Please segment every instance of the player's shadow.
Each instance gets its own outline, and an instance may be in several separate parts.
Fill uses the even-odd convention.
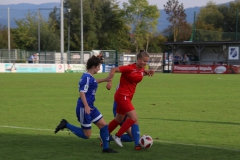
[[[157,118],[138,118],[141,119],[148,119],[155,120],[170,121],[184,122],[188,122],[201,123],[208,123],[219,124],[234,125],[240,125],[240,123],[234,122],[223,122],[219,121],[221,122],[215,121],[207,121],[193,120],[185,120],[175,119],[171,119]]]

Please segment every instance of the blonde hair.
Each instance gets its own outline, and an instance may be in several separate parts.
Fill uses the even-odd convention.
[[[149,53],[143,50],[139,50],[141,51],[137,54],[137,59],[145,57],[150,57]]]

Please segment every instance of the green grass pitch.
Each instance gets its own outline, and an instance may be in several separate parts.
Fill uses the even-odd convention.
[[[152,77],[144,77],[143,81],[139,83],[133,101],[139,120],[141,135],[145,134],[149,134],[154,140],[153,146],[149,149],[139,151],[135,151],[133,142],[123,143],[124,147],[119,147],[113,142],[110,143],[110,147],[120,152],[116,154],[103,154],[97,138],[99,134],[99,129],[93,125],[91,138],[87,140],[81,139],[65,130],[54,135],[53,131],[62,118],[66,118],[71,123],[75,125],[79,125],[75,115],[75,108],[78,95],[78,83],[81,73],[67,74],[0,74],[0,159],[21,159],[25,160],[42,159],[58,160],[69,159],[73,160],[78,159],[88,159],[141,160],[141,159],[152,160],[160,159],[165,160],[193,160],[197,159],[210,160],[230,160],[240,159],[240,75],[223,75],[213,74],[209,75],[181,74],[165,74],[157,73]],[[95,106],[99,108],[107,123],[113,118],[112,111],[113,96],[118,83],[120,74],[116,74],[113,83],[113,87],[109,92],[105,87],[106,83],[100,84],[97,92]],[[94,78],[103,78],[107,76],[107,73],[96,74]]]

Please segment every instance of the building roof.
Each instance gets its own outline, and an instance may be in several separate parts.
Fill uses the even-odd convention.
[[[201,45],[209,45],[213,46],[220,45],[224,45],[235,44],[239,44],[240,46],[240,41],[227,41],[211,42],[196,42],[188,41],[184,41],[182,42],[166,42],[163,44],[168,45],[179,45],[186,46]]]

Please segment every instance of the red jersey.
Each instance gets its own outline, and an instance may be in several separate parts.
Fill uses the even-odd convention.
[[[143,79],[144,68],[140,69],[139,70],[136,66],[136,63],[125,66],[120,66],[119,69],[122,74],[121,75],[120,80],[120,84],[118,89],[116,93],[122,95],[129,96],[133,96],[133,95],[135,92],[137,84]]]

